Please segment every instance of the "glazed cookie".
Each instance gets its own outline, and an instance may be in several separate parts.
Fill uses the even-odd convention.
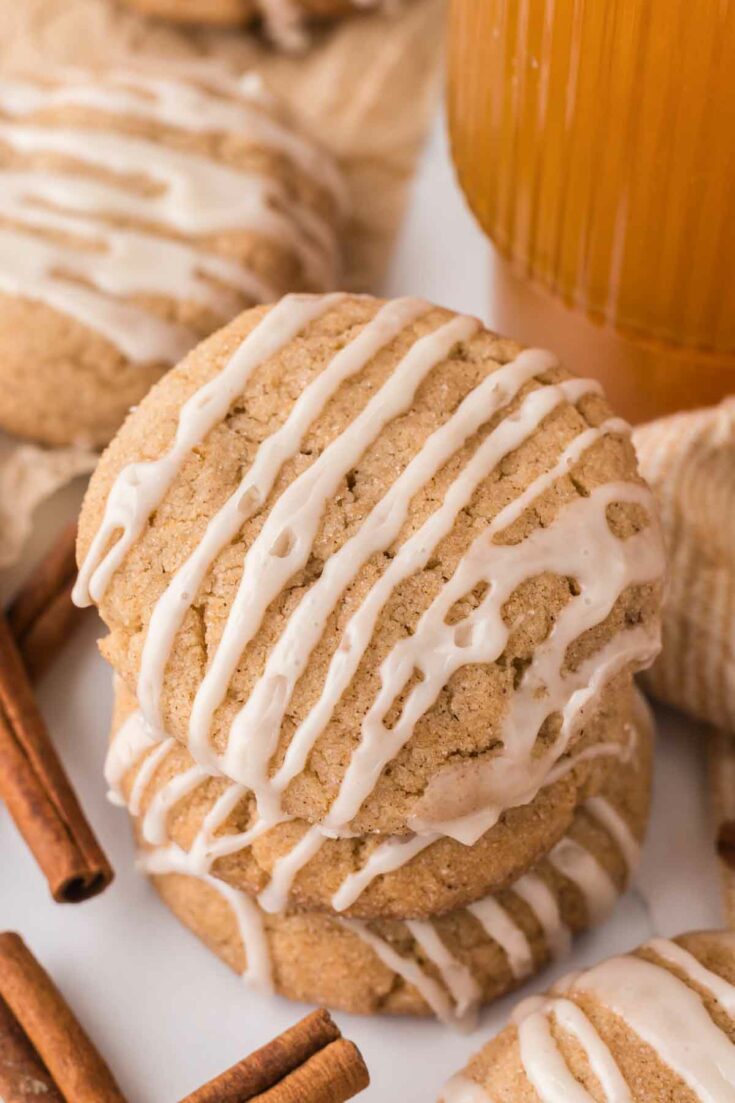
[[[671,940],[655,937],[638,949],[561,980],[545,997],[532,997],[518,1005],[511,1024],[474,1057],[463,1072],[451,1080],[444,1089],[441,1103],[534,1103],[538,1100],[619,1101],[623,1103],[726,1103],[735,1099],[735,934],[728,932],[697,932]]]
[[[296,131],[255,79],[206,81],[161,77],[144,69],[102,72],[63,71],[41,78],[0,78],[0,428],[50,444],[80,441],[97,446],[107,442],[133,404],[195,344],[247,306],[276,299],[286,290],[327,290],[339,279],[338,232],[344,201],[341,179],[330,159]]]
[[[333,912],[361,918],[426,918],[466,905],[510,883],[548,852],[569,827],[578,805],[604,788],[609,799],[622,810],[636,838],[643,834],[649,775],[647,744],[636,749],[637,732],[631,717],[632,697],[616,687],[607,708],[595,719],[600,729],[595,768],[581,793],[574,784],[573,760],[568,763],[569,773],[545,787],[530,804],[510,810],[471,847],[446,837],[418,836],[405,839],[377,835],[342,838],[323,837],[302,868],[292,862],[294,855],[319,828],[295,819],[261,832],[252,795],[243,787],[196,766],[186,749],[174,739],[157,737],[150,731],[129,692],[120,684],[116,690],[115,728],[105,770],[112,801],[125,805],[139,819],[141,837],[148,846],[172,844],[187,853],[192,866],[256,897],[265,911],[278,912],[288,907]],[[631,771],[619,771],[615,759],[626,760],[637,753],[640,765]]]
[[[473,844],[508,810],[530,803],[571,753],[578,754],[578,786],[594,765],[595,721],[604,688],[650,662],[658,648],[662,549],[650,492],[638,475],[626,424],[613,417],[594,382],[570,378],[550,353],[526,350],[485,330],[478,321],[410,298],[384,303],[364,295],[288,296],[272,308],[254,308],[202,344],[156,386],[128,419],[95,471],[80,518],[78,602],[96,602],[110,630],[102,651],[135,695],[150,726],[186,744],[196,762],[252,790],[264,823],[299,817],[331,834],[444,835]],[[305,863],[316,835],[298,853]]]
[[[385,0],[126,0],[129,6],[144,14],[176,21],[216,26],[241,25],[261,19],[268,33],[275,43],[287,49],[303,47],[305,26],[310,21],[336,18],[366,10],[387,7]]]
[[[628,763],[615,762],[603,791],[578,809],[566,836],[538,863],[508,889],[444,916],[427,920],[379,920],[367,922],[299,911],[274,916],[263,912],[251,898],[210,875],[192,876],[190,857],[171,845],[149,851],[140,858],[167,905],[213,950],[252,984],[273,988],[288,997],[360,1013],[434,1014],[448,1023],[469,1025],[477,1008],[509,991],[567,949],[570,934],[602,921],[631,876],[648,813],[651,731],[645,712],[637,712],[638,738],[634,755]]]

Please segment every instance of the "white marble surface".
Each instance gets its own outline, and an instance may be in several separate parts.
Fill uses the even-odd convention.
[[[169,915],[133,867],[133,852],[125,814],[106,803],[101,775],[110,708],[110,674],[95,650],[95,625],[91,622],[64,654],[41,688],[42,704],[75,785],[118,874],[115,883],[102,897],[81,906],[55,907],[4,810],[0,807],[0,929],[17,928],[50,970],[116,1072],[130,1103],[171,1103],[295,1021],[306,1010],[281,999],[252,994]],[[557,967],[558,973],[634,945],[653,931],[667,935],[720,923],[718,888],[707,811],[703,743],[694,725],[661,713],[652,826],[637,884],[604,927],[577,942],[572,958]],[[441,126],[437,124],[421,167],[395,259],[384,290],[386,294],[417,293],[490,319],[486,248],[453,182]],[[436,1098],[441,1082],[505,1021],[513,996],[486,1012],[475,1035],[457,1036],[435,1023],[337,1016],[344,1032],[361,1046],[372,1073],[373,1085],[363,1097],[367,1103],[423,1103]],[[39,518],[37,544],[64,513],[72,514],[80,492],[75,487],[59,497]],[[553,973],[549,971],[526,987],[525,994],[544,987]],[[6,575],[1,584],[6,590],[13,580]]]

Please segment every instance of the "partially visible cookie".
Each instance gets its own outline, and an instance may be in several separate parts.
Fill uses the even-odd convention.
[[[636,950],[562,979],[545,997],[532,997],[518,1005],[510,1025],[484,1047],[444,1088],[442,1103],[533,1103],[537,1100],[613,1100],[628,1103],[726,1103],[735,1099],[735,933],[714,931],[685,934],[673,940],[654,938]]]
[[[285,48],[298,48],[304,44],[304,28],[309,21],[337,18],[363,10],[385,6],[385,0],[126,0],[129,6],[144,14],[179,22],[215,26],[231,26],[247,24],[261,18],[269,34],[276,44]]]
[[[283,878],[283,866],[314,829],[303,820],[289,820],[260,833],[253,794],[225,778],[197,768],[187,750],[176,740],[153,737],[128,690],[117,682],[115,720],[106,773],[113,797],[131,809],[140,821],[140,833],[148,845],[173,843],[189,854],[193,863],[235,888],[260,898],[264,906],[333,912],[360,918],[424,918],[456,909],[509,884],[547,853],[569,828],[580,805],[602,791],[622,811],[635,838],[642,838],[647,812],[646,794],[650,784],[650,737],[640,703],[634,704],[632,690],[611,693],[596,723],[596,739],[588,750],[594,768],[581,774],[573,769],[539,793],[530,804],[510,810],[471,847],[447,837],[401,838],[377,835],[321,839],[318,848],[291,878]],[[619,760],[630,761],[630,768],[620,769]]]
[[[106,72],[63,71],[31,78],[0,78],[0,428],[52,445],[78,441],[96,446],[104,444],[153,383],[199,341],[251,304],[273,300],[288,290],[326,290],[339,280],[338,228],[344,201],[340,176],[330,159],[299,133],[255,80],[204,80],[160,77],[151,69]]]
[[[428,920],[356,920],[294,910],[276,916],[263,912],[251,898],[217,878],[205,874],[192,876],[192,858],[174,846],[143,851],[141,861],[168,907],[216,953],[251,983],[272,988],[289,997],[357,1013],[434,1014],[447,1022],[468,1021],[479,1006],[511,990],[567,948],[570,935],[602,921],[629,880],[646,823],[649,799],[651,731],[644,713],[637,712],[638,751],[629,764],[615,763],[600,794],[579,808],[566,835],[547,856],[505,890],[465,908]]]

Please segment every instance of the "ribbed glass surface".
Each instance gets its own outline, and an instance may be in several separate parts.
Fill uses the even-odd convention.
[[[735,0],[453,0],[451,17],[449,111],[453,150],[461,182],[480,223],[519,271],[591,315],[633,335],[720,353],[735,353]]]

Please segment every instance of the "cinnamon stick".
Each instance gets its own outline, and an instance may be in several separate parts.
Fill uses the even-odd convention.
[[[184,1099],[180,1103],[249,1103],[256,1100],[260,1103],[343,1103],[369,1085],[369,1075],[357,1047],[342,1038],[338,1028],[324,1008],[312,1013],[284,1033]]]
[[[76,559],[75,552],[77,525],[71,522],[63,531],[48,553],[33,570],[12,601],[7,611],[8,622],[31,679],[36,680],[45,672],[65,642],[78,627],[89,611],[75,607],[71,597],[76,573]]]
[[[258,1103],[344,1103],[369,1086],[369,1075],[361,1055],[354,1043],[342,1038],[320,1051],[292,1073],[269,1090],[257,1096]]]
[[[63,1098],[43,1063],[5,1001],[0,996],[0,1098],[6,1103],[64,1103]]]
[[[0,614],[0,796],[46,877],[56,902],[79,902],[100,892],[112,881],[113,871],[87,822],[54,748],[34,698],[27,674],[4,615]]]
[[[66,1103],[125,1103],[124,1098],[105,1063],[48,975],[17,934],[7,932],[0,935],[0,996],[15,1019]],[[16,1103],[12,1096],[5,1103]],[[48,1100],[55,1102],[53,1094]]]

